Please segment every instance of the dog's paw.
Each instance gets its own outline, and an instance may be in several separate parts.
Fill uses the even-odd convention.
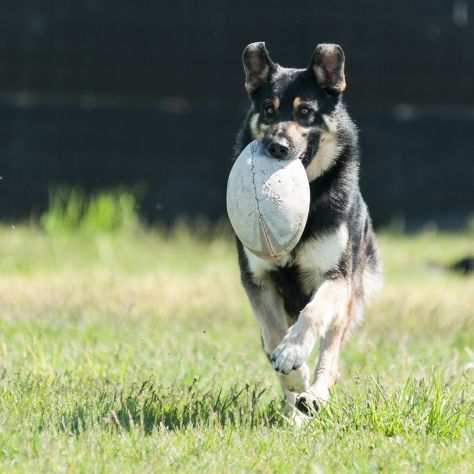
[[[304,363],[308,355],[302,346],[293,342],[284,340],[273,352],[271,356],[272,367],[278,372],[285,374],[289,374],[293,370],[300,368]]]
[[[277,371],[287,375],[293,370],[299,369],[305,362],[314,347],[315,341],[315,337],[313,331],[309,328],[300,325],[300,320],[290,328],[280,344],[276,348],[271,355],[271,360],[273,368]]]
[[[324,404],[328,403],[329,397],[329,391],[322,393],[303,392],[297,396],[296,403],[296,408],[302,413],[307,416],[311,416],[318,412]]]
[[[295,428],[301,428],[309,422],[311,421],[311,417],[294,408],[294,412],[287,418],[288,420],[289,425],[293,426]]]

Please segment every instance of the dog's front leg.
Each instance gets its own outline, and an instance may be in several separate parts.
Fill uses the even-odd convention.
[[[247,282],[246,289],[248,295],[261,330],[262,341],[263,349],[269,359],[272,352],[282,340],[288,330],[288,317],[285,311],[282,300],[273,287],[257,286]],[[309,389],[309,368],[303,363],[298,369],[288,374],[278,374],[286,399],[288,410],[291,414],[294,408],[297,399],[297,395]]]
[[[273,366],[276,371],[287,374],[303,365],[313,350],[318,337],[321,337],[321,349],[316,374],[316,381],[306,392],[298,397],[298,406],[302,407],[305,399],[317,405],[318,401],[326,401],[329,396],[329,388],[335,379],[337,371],[337,365],[342,337],[347,321],[347,311],[350,292],[350,285],[344,278],[326,280],[316,292],[311,300],[301,312],[296,323],[290,328],[280,344],[273,352],[271,357]]]

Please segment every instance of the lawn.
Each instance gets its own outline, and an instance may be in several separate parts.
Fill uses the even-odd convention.
[[[289,425],[282,415],[279,386],[261,350],[257,327],[239,281],[233,243],[226,235],[190,231],[182,226],[169,233],[139,229],[102,233],[46,232],[33,225],[0,226],[0,472],[116,472],[297,473],[364,472],[474,472],[474,278],[458,276],[435,266],[474,252],[474,234],[444,234],[429,232],[408,236],[385,232],[379,238],[385,269],[385,289],[343,351],[342,377],[327,408],[300,430]]]

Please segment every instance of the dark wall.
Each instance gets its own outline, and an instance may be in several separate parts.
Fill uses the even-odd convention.
[[[43,210],[47,202],[48,188],[60,185],[77,185],[90,191],[123,185],[144,185],[143,212],[151,219],[169,220],[181,214],[220,217],[224,212],[225,179],[229,169],[233,138],[247,104],[242,85],[240,54],[246,43],[265,39],[274,59],[285,65],[304,66],[317,42],[339,41],[346,51],[348,86],[346,100],[360,128],[363,152],[362,185],[377,222],[381,223],[403,216],[410,220],[459,221],[474,210],[474,91],[473,82],[474,6],[463,0],[428,0],[416,2],[345,1],[334,3],[312,1],[286,2],[176,1],[172,3],[142,2],[138,5],[121,0],[60,1],[4,0],[0,8],[0,177],[0,217],[19,218]]]

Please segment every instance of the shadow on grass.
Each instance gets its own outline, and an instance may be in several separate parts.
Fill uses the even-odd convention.
[[[60,418],[60,430],[78,435],[84,431],[99,426],[128,431],[138,429],[149,435],[155,430],[180,430],[199,427],[224,427],[228,426],[249,428],[280,425],[284,423],[279,402],[262,400],[266,389],[248,385],[243,388],[234,387],[227,391],[200,391],[194,383],[188,387],[172,388],[157,387],[151,382],[144,382],[141,387],[132,387],[128,392],[101,393],[94,403],[90,400],[76,405],[62,414]]]

